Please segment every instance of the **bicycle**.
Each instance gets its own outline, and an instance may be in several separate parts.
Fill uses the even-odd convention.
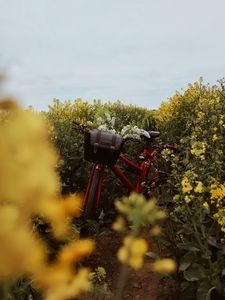
[[[90,175],[83,202],[83,215],[84,219],[92,219],[94,215],[95,215],[99,205],[104,177],[104,172],[106,167],[109,167],[120,180],[131,192],[142,193],[148,198],[158,196],[160,192],[158,191],[163,185],[166,179],[158,168],[158,164],[155,158],[165,149],[173,150],[175,149],[173,144],[152,144],[161,133],[157,131],[148,131],[149,135],[149,139],[144,135],[140,136],[146,139],[144,149],[139,155],[140,164],[137,164],[121,154],[123,146],[127,141],[138,141],[132,138],[127,138],[125,139],[120,135],[109,132],[96,129],[89,130],[87,126],[75,121],[73,121],[75,128],[84,134],[84,159],[93,162]],[[136,182],[134,185],[128,176],[122,172],[120,167],[116,164],[118,160],[125,164],[138,173]]]

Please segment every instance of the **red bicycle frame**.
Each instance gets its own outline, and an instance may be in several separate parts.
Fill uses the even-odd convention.
[[[144,149],[143,154],[148,158],[139,165],[130,160],[126,157],[122,155],[119,156],[119,160],[123,162],[127,165],[135,170],[139,173],[137,180],[136,185],[133,185],[127,176],[122,172],[120,168],[116,165],[111,166],[112,170],[122,183],[126,185],[130,191],[134,191],[138,193],[142,193],[144,188],[142,184],[142,183],[146,181],[147,173],[148,175],[148,170],[151,164],[153,159],[153,158],[163,149],[159,147],[157,148],[151,152],[147,149]],[[96,205],[95,203],[95,208],[98,208],[98,206],[100,199],[102,189],[102,185],[104,177],[104,173],[105,165],[98,163],[94,163],[93,167],[92,168],[89,180],[84,199],[83,205],[85,206],[86,202],[90,189],[90,188],[95,170],[99,170],[100,172],[100,179],[98,187],[97,198]],[[172,149],[173,145],[168,144],[165,146]]]

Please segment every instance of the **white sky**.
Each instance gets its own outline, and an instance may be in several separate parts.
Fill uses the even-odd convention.
[[[161,101],[165,101],[178,90],[197,80],[201,75],[208,83],[215,84],[217,80],[225,76],[225,41],[224,37],[225,19],[225,0],[90,0],[0,0],[0,68],[5,70],[8,78],[3,91],[17,96],[24,106],[32,105],[35,109],[47,109],[47,105],[52,103],[52,98],[58,98],[62,100],[80,98],[90,101],[95,98],[105,101],[109,100],[114,101],[118,99],[128,104],[134,104],[150,108],[157,108]]]

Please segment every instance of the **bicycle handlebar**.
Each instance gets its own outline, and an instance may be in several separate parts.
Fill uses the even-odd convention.
[[[82,124],[79,122],[75,120],[73,120],[74,125],[76,125],[75,129],[79,131],[84,134],[85,132],[89,132],[88,127],[87,125]],[[155,148],[162,148],[162,150],[165,146],[165,148],[169,148],[175,150],[175,151],[177,150],[172,143],[167,143],[163,144],[163,143],[161,144],[157,144],[152,147]],[[123,138],[123,143],[127,142],[125,141],[130,141],[138,143],[141,143],[141,140],[136,139],[132,137],[126,137],[128,138]]]
[[[77,126],[73,129],[75,129],[82,132],[83,133],[90,131],[87,129],[87,125],[84,125],[79,122],[75,120],[72,121],[74,124],[75,125]]]

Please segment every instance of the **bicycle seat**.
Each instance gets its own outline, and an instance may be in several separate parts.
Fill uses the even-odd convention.
[[[150,138],[156,138],[160,136],[160,132],[156,131],[148,131],[148,132],[150,136]]]

